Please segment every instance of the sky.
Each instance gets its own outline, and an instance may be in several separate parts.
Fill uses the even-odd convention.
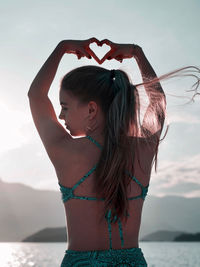
[[[9,0],[0,2],[0,48],[0,121],[1,125],[0,138],[0,178],[6,182],[19,182],[38,189],[47,189],[59,191],[58,182],[54,168],[49,159],[38,134],[32,119],[27,95],[30,85],[41,67],[60,41],[69,39],[82,40],[94,37],[100,40],[105,38],[117,43],[132,43],[140,45],[156,73],[159,76],[179,68],[192,65],[200,68],[200,33],[199,29],[200,23],[200,2],[196,0],[179,0],[173,1],[149,0],[123,0],[97,1],[91,0],[45,1],[14,1]],[[148,194],[157,196],[174,195],[189,197],[200,197],[200,138],[199,134],[200,126],[200,107],[199,102],[200,98],[196,98],[193,104],[181,106],[176,105],[186,103],[181,99],[167,95],[169,132],[160,145],[158,157],[158,168],[157,173],[153,170]],[[58,117],[60,111],[59,98],[59,84],[62,77],[69,71],[74,68],[85,65],[99,65],[94,59],[83,58],[79,61],[74,54],[64,54],[50,89],[49,95]],[[120,68],[128,72],[135,84],[143,81],[135,59],[124,59],[122,64],[115,60],[105,61],[101,66],[110,69]],[[183,77],[179,79],[174,78],[162,84],[165,93],[181,95],[197,81],[192,78]],[[90,45],[100,58],[110,49],[105,45],[101,48],[97,48],[95,44]],[[64,125],[63,121],[59,120]]]

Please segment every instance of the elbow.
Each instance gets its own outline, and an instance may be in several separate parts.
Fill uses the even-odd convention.
[[[33,90],[30,88],[27,94],[28,97],[32,97],[34,94]]]
[[[30,89],[29,90],[27,94],[29,98],[41,98],[43,96],[47,96],[43,94],[39,92],[38,92],[32,88]]]
[[[30,97],[31,95],[30,91],[28,91],[27,96]]]

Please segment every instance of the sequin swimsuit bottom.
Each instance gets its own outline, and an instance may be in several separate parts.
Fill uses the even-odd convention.
[[[81,266],[90,267],[100,267],[123,266],[146,267],[147,263],[145,259],[142,251],[141,248],[137,247],[135,248],[104,250],[83,251],[67,250],[65,251],[65,255],[63,259],[60,267],[79,267],[77,266],[83,267]]]

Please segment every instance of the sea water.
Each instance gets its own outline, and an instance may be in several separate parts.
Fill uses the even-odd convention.
[[[6,243],[0,242],[0,266],[3,267],[60,267],[61,262],[64,256],[67,245],[66,243],[29,243],[25,242],[13,243],[15,242]],[[149,267],[200,267],[200,242],[139,242],[139,246],[142,250]]]

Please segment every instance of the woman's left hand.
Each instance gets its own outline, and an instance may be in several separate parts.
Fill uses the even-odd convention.
[[[64,40],[59,43],[63,46],[64,52],[65,53],[72,53],[78,56],[76,57],[79,59],[86,56],[87,58],[91,59],[91,56],[95,57],[96,56],[92,50],[90,49],[89,44],[95,42],[99,46],[101,46],[101,42],[94,37],[84,40]]]

